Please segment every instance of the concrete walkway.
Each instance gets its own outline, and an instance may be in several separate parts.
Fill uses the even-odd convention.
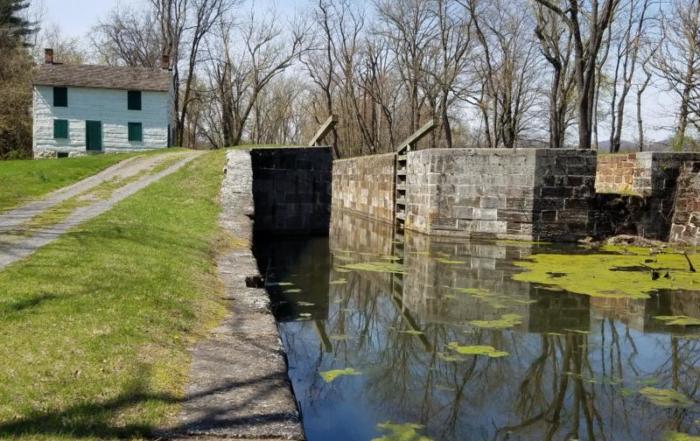
[[[231,252],[218,258],[218,269],[225,286],[225,299],[229,301],[229,314],[207,339],[198,343],[192,351],[192,367],[180,424],[168,432],[167,440],[210,441],[221,439],[243,439],[251,441],[305,440],[296,402],[293,395],[287,373],[287,364],[274,317],[269,308],[269,299],[265,290],[254,286],[260,278],[256,262],[249,248]],[[228,172],[222,185],[221,198],[223,209],[220,222],[232,235],[252,241],[252,216],[253,210],[251,154],[242,150],[228,153]]]
[[[0,215],[0,270],[13,263],[30,255],[38,249],[50,243],[72,228],[109,210],[117,203],[166,176],[178,170],[201,154],[200,152],[182,153],[183,158],[160,172],[144,176],[115,190],[108,199],[100,200],[88,205],[79,207],[59,223],[33,231],[22,231],[23,224],[61,202],[83,193],[105,182],[116,178],[121,179],[131,177],[156,165],[173,156],[169,155],[153,155],[128,159],[93,176],[70,186],[52,193],[44,199],[26,205]]]

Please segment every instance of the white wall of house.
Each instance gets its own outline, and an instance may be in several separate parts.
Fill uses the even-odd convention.
[[[167,92],[142,91],[142,110],[127,110],[127,90],[68,87],[68,107],[53,107],[53,86],[35,86],[33,101],[33,147],[35,157],[52,156],[58,151],[74,155],[84,154],[86,150],[86,120],[102,122],[102,151],[109,152],[133,151],[168,147],[168,126],[171,120],[171,94]],[[54,139],[54,119],[69,120],[69,135],[67,139]],[[128,137],[128,126],[130,122],[143,124],[143,142],[129,142]]]

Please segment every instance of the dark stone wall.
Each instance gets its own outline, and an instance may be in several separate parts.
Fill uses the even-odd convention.
[[[646,238],[667,241],[670,237],[676,202],[677,183],[683,166],[686,162],[700,160],[700,154],[694,153],[659,152],[645,152],[641,153],[606,155],[599,155],[596,182],[597,195],[595,201],[595,228],[594,235],[601,237],[623,234],[639,235]]]
[[[312,148],[287,148],[255,149],[250,151],[253,174],[253,191],[255,208],[254,227],[256,231],[265,231],[280,234],[327,234],[330,220],[332,163],[332,153],[330,147],[316,147]]]
[[[675,200],[675,208],[669,241],[674,242],[687,244],[695,246],[700,245],[700,161],[690,161],[685,164],[680,173],[677,183],[677,188]]]

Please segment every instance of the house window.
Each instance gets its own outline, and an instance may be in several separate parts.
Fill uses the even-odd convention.
[[[128,91],[128,110],[142,110],[142,95],[141,91]]]
[[[53,129],[54,133],[54,139],[68,139],[69,129],[69,124],[68,120],[64,120],[56,119],[54,121],[54,125]]]
[[[54,107],[68,107],[68,96],[67,91],[68,91],[66,87],[53,87],[53,101]]]
[[[143,134],[142,123],[134,123],[130,122],[128,125],[128,142],[143,142]]]

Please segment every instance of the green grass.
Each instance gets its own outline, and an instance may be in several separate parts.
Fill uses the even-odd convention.
[[[81,180],[123,160],[137,155],[154,154],[177,151],[182,149],[163,149],[140,153],[134,153],[91,155],[74,158],[56,159],[0,161],[0,211],[6,210],[43,195]]]
[[[214,258],[218,251],[233,244],[218,228],[220,172],[224,162],[224,152],[207,153],[185,167],[118,204],[114,209],[70,232],[26,259],[0,272],[0,360],[0,439],[43,440],[139,439],[168,424],[178,412],[189,367],[188,348],[224,315],[225,309],[220,300],[222,288],[215,271]]]

